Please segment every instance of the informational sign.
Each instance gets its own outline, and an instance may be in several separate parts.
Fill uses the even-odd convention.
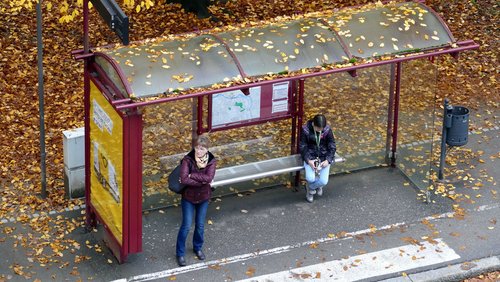
[[[123,120],[104,97],[94,83],[91,83],[90,100],[90,139],[91,143],[90,150],[90,162],[92,166],[90,170],[91,194],[91,202],[96,211],[109,229],[117,241],[122,245],[123,224],[122,220],[123,198]]]
[[[288,99],[289,82],[288,81],[286,82],[273,84],[273,98],[271,99],[275,100]]]
[[[267,84],[262,86],[250,88],[249,95],[245,95],[241,90],[231,91],[215,94],[212,97],[211,125],[213,129],[221,128],[227,125],[242,124],[250,122],[254,122],[265,121],[274,118],[284,117],[289,114],[290,106],[290,89],[289,82],[280,82],[282,83]]]
[[[213,95],[212,117],[212,126],[216,127],[221,125],[259,118],[260,118],[261,100],[261,87],[250,88],[250,94],[246,95],[240,90],[231,91]]]
[[[287,112],[288,110],[289,85],[289,82],[284,82],[282,83],[277,83],[273,84],[272,106],[272,113]]]

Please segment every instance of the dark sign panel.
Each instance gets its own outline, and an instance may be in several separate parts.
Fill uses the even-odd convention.
[[[121,40],[124,45],[129,45],[129,19],[124,13],[116,2],[115,0],[90,0],[91,2],[104,20],[108,25],[117,35]]]

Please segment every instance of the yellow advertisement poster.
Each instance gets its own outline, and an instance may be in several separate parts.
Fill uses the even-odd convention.
[[[118,113],[116,113],[110,104],[103,96],[95,84],[91,82],[90,101],[90,152],[91,178],[91,201],[97,212],[121,245],[122,245],[122,219],[123,197],[123,122]]]

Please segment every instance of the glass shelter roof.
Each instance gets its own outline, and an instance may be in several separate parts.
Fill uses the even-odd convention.
[[[316,19],[304,19],[281,23],[274,23],[264,27],[250,28],[218,34],[221,39],[226,42],[232,52],[234,52],[247,76],[257,76],[269,73],[278,73],[284,71],[294,71],[326,63],[330,64],[341,61],[343,56],[347,59],[347,56],[335,34],[327,26]]]
[[[256,78],[273,74],[279,74],[310,69],[333,64],[344,64],[359,60],[414,53],[450,46],[455,40],[442,20],[429,7],[417,2],[372,4],[355,8],[348,8],[333,12],[317,13],[271,22],[265,25],[220,31],[209,31],[198,34],[190,34],[172,39],[166,38],[155,39],[124,46],[96,49],[96,56],[107,57],[108,61],[113,62],[114,68],[97,59],[95,60],[113,81],[120,76],[129,90],[126,94],[139,98],[146,98],[191,88],[202,88],[232,81],[244,81],[248,78]]]
[[[332,16],[327,18],[328,25],[333,26],[347,46],[349,51],[353,56],[363,58],[374,57],[380,55],[387,55],[396,54],[402,52],[414,52],[443,46],[452,43],[453,39],[446,27],[434,13],[427,7],[418,3],[410,2],[412,3],[397,3],[389,5],[381,5],[374,8],[362,8],[355,10],[341,10]]]

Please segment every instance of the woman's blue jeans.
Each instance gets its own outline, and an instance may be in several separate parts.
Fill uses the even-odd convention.
[[[328,183],[329,177],[330,168],[331,164],[321,169],[319,175],[316,175],[316,174],[314,170],[310,165],[305,162],[304,161],[305,175],[306,180],[309,184],[309,189],[311,190],[315,190],[320,187],[324,186]]]
[[[193,239],[193,248],[195,252],[201,250],[204,242],[204,224],[208,207],[208,200],[198,204],[194,204],[184,199],[181,200],[182,216],[182,221],[177,238],[176,253],[177,256],[185,256],[185,246],[186,240],[192,223],[193,215],[195,213],[195,227]]]

